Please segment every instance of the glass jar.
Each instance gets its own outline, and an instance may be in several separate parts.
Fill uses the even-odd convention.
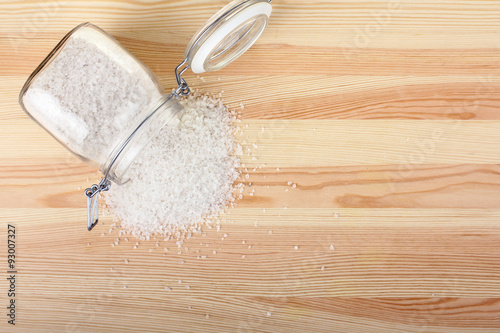
[[[160,129],[183,109],[178,103],[171,101],[172,95],[164,92],[152,71],[103,30],[89,23],[85,23],[78,26],[68,33],[31,75],[21,91],[20,103],[28,115],[44,128],[65,147],[85,162],[99,168],[108,174],[108,178],[116,183],[121,184],[126,170],[140,151]],[[117,151],[130,136],[129,141],[111,166]]]
[[[174,69],[178,87],[170,93],[165,92],[150,69],[103,30],[90,23],[83,23],[71,30],[55,47],[30,76],[20,92],[19,102],[26,113],[66,148],[86,163],[100,168],[104,175],[102,181],[85,190],[88,204],[88,231],[98,223],[98,196],[101,191],[107,191],[112,182],[119,184],[126,182],[126,171],[147,143],[165,126],[175,126],[183,110],[176,98],[189,95],[190,91],[187,82],[180,76],[190,67],[195,74],[221,69],[245,52],[258,38],[266,27],[271,11],[270,0],[235,0],[219,11],[194,35],[185,51],[185,59]]]

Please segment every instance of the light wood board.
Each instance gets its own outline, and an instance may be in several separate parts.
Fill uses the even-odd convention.
[[[243,103],[240,141],[259,146],[252,151],[257,160],[245,157],[255,195],[246,195],[236,208],[229,211],[220,231],[209,229],[185,242],[180,253],[173,241],[145,240],[134,250],[136,239],[121,237],[119,245],[111,247],[118,235],[109,231],[110,217],[90,233],[86,231],[86,203],[81,189],[99,179],[97,171],[81,163],[24,114],[17,103],[17,95],[27,77],[66,32],[81,22],[91,21],[111,33],[156,73],[167,91],[174,87],[173,69],[180,62],[191,35],[227,1],[1,1],[0,12],[0,194],[1,332],[499,332],[500,328],[500,1],[471,1],[273,1],[273,17],[260,41],[234,64],[216,73],[185,76],[191,87],[222,95],[228,105],[237,109]],[[17,226],[16,327],[7,326],[7,225]]]

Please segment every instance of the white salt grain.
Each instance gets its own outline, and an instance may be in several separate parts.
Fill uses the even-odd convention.
[[[130,181],[121,186],[114,186],[106,194],[106,203],[112,208],[117,219],[121,221],[121,226],[129,233],[137,237],[148,237],[154,234],[167,235],[175,234],[179,238],[191,230],[198,229],[200,224],[207,223],[228,207],[228,203],[235,200],[233,193],[235,189],[234,182],[239,176],[239,159],[236,153],[241,150],[233,135],[233,124],[236,119],[220,101],[206,96],[188,98],[180,102],[185,106],[185,112],[178,126],[167,126],[148,144],[130,167],[127,174]]]

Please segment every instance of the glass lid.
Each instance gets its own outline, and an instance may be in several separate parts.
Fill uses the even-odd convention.
[[[264,30],[271,13],[272,7],[269,0],[234,0],[219,11],[204,24],[192,38],[187,47],[185,53],[186,62],[194,73],[200,73],[219,70],[224,67],[244,53],[247,49],[251,47],[260,36]]]

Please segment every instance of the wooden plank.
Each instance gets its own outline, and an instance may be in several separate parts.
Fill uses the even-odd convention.
[[[372,299],[352,298],[311,298],[289,297],[285,298],[271,297],[246,298],[236,297],[173,297],[167,293],[152,299],[134,299],[136,306],[132,308],[116,306],[127,301],[127,296],[109,292],[95,297],[84,297],[78,302],[66,297],[58,299],[36,297],[36,301],[43,302],[46,311],[37,306],[27,309],[27,318],[23,328],[36,328],[38,332],[71,331],[81,332],[103,330],[110,332],[121,332],[129,330],[157,332],[185,332],[202,325],[204,332],[234,331],[239,332],[317,332],[321,333],[334,322],[335,332],[346,333],[354,332],[369,333],[375,330],[392,333],[407,332],[413,333],[428,332],[440,333],[453,331],[459,333],[470,332],[493,333],[498,331],[499,324],[496,315],[499,309],[498,300],[477,298],[376,298]],[[35,319],[43,316],[53,324],[40,326]],[[60,321],[57,312],[63,314],[66,319],[64,323]],[[115,277],[109,285],[113,285],[120,277]],[[155,302],[155,307],[149,307],[150,302]],[[100,323],[112,323],[105,326]]]
[[[219,75],[215,73],[198,77],[192,76],[187,78],[194,89],[221,95],[230,107],[240,109],[242,103],[244,108],[243,119],[362,119],[463,120],[500,120],[500,113],[498,109],[498,92],[500,92],[500,80],[494,76],[449,76],[419,77],[415,78],[391,76],[329,76],[299,75],[291,77],[284,82],[280,76],[247,76]],[[0,115],[0,120],[18,120],[27,118],[17,103],[18,93],[28,76],[10,76],[0,82],[2,93],[0,97],[0,106],[3,111]],[[174,86],[173,77],[167,73],[160,77],[166,92]],[[280,86],[281,90],[279,94],[272,90],[267,90],[268,86]],[[227,85],[232,89],[221,89]]]
[[[265,167],[249,173],[249,178],[241,180],[247,187],[243,193],[244,197],[238,203],[238,207],[247,208],[418,208],[498,208],[497,194],[500,186],[500,170],[498,165],[468,164],[470,165],[415,165],[410,169],[403,168],[399,165],[339,167],[305,168],[294,167],[283,168],[278,172],[273,168]],[[67,159],[4,160],[0,166],[0,208],[82,208],[85,204],[83,189],[100,180],[101,175],[72,156]]]
[[[414,165],[435,163],[442,164],[495,164],[500,162],[500,121],[463,121],[459,120],[439,121],[420,121],[416,127],[412,120],[365,120],[361,122],[354,120],[277,120],[270,121],[260,120],[246,120],[239,125],[243,132],[238,134],[239,139],[246,148],[242,160],[248,167],[253,168],[262,165],[272,167],[288,167],[295,166],[306,167],[368,165],[402,164],[404,168],[410,168]],[[25,119],[21,122],[4,121],[0,125],[0,138],[5,144],[0,147],[0,156],[15,156],[22,159],[31,157],[34,150],[40,158],[67,158],[68,154],[56,141],[29,119]]]

